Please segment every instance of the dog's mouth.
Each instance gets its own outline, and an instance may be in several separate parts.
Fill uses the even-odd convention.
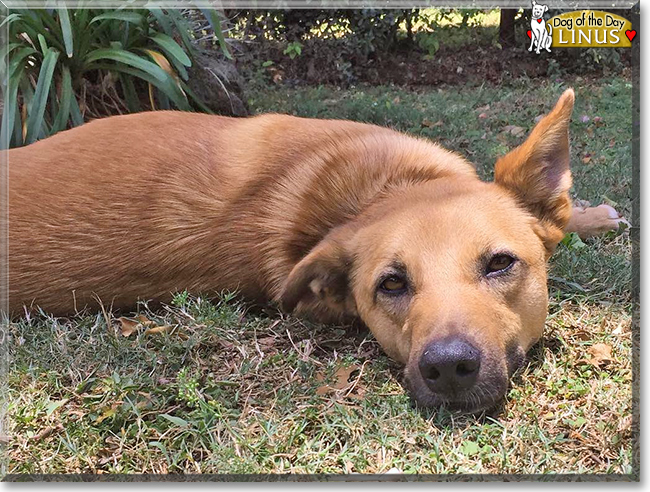
[[[431,391],[418,376],[411,376],[407,370],[406,375],[407,384],[411,397],[417,406],[429,408],[445,408],[449,410],[472,414],[490,410],[498,405],[504,399],[508,383],[506,377],[494,377],[487,381],[482,381],[478,383],[471,389],[448,394],[443,394]]]
[[[523,364],[525,360],[525,354],[521,347],[513,344],[509,346],[504,357],[493,357],[485,360],[477,382],[471,388],[455,390],[451,389],[444,393],[432,391],[427,385],[417,369],[411,364],[407,365],[405,372],[407,386],[411,397],[417,406],[429,408],[444,408],[451,411],[469,414],[474,414],[493,410],[503,402],[512,376]]]

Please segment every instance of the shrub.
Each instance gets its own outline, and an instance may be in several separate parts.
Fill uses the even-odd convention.
[[[243,23],[243,35],[259,39],[269,38],[288,43],[300,42],[311,38],[332,39],[346,38],[348,46],[366,57],[378,50],[384,50],[392,46],[397,39],[400,23],[405,20],[410,23],[415,11],[411,9],[391,9],[387,10],[371,9],[345,9],[279,10],[244,10],[238,14]]]
[[[0,141],[0,148],[21,146],[83,122],[85,118],[139,110],[143,107],[186,110],[197,109],[209,111],[187,85],[188,72],[195,49],[192,42],[192,28],[179,10],[150,8],[134,10],[77,9],[13,10],[1,23],[9,26],[8,50],[0,66],[2,71],[4,103]],[[216,11],[202,10],[211,24],[223,50],[227,50]]]

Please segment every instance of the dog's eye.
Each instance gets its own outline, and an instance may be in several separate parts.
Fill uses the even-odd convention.
[[[512,256],[505,254],[498,254],[493,256],[487,264],[486,273],[488,276],[502,273],[508,270],[514,264],[515,260]]]
[[[399,294],[405,292],[407,288],[407,284],[406,280],[402,277],[395,275],[391,275],[382,281],[379,287],[384,292],[392,294]]]

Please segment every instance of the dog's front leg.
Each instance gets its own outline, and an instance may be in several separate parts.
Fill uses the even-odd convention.
[[[536,38],[536,43],[535,50],[536,54],[540,54],[540,50],[542,47],[543,43],[542,34],[540,33]]]

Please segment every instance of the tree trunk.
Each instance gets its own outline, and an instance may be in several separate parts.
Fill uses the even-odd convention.
[[[414,12],[412,11],[406,13],[406,24],[408,40],[411,46],[414,44],[413,21]]]
[[[503,48],[507,48],[514,47],[516,43],[515,36],[515,17],[519,9],[501,9],[500,14],[499,42]]]

